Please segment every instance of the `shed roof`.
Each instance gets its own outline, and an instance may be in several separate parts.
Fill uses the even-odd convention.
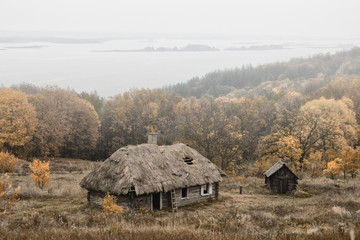
[[[223,172],[214,164],[195,150],[183,144],[177,144],[169,146],[159,146],[152,144],[142,144],[140,145],[123,147],[115,152],[96,169],[83,178],[80,184],[83,188],[94,191],[109,192],[113,194],[125,195],[134,187],[137,195],[166,191],[173,189],[218,182],[222,180],[221,175]]]
[[[272,175],[275,173],[283,167],[285,167],[297,178],[298,178],[286,165],[285,163],[280,160],[276,163],[263,174],[267,177],[273,176]]]

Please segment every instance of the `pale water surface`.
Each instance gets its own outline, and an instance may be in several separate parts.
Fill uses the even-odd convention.
[[[224,40],[173,40],[162,39],[158,40],[121,40],[92,44],[65,44],[43,43],[0,43],[0,85],[7,86],[24,82],[35,84],[39,86],[54,85],[79,91],[89,91],[96,90],[101,96],[111,96],[128,90],[132,88],[155,88],[186,81],[196,76],[200,77],[211,71],[234,68],[250,64],[254,66],[266,63],[289,60],[294,57],[306,57],[321,53],[332,53],[355,46],[359,46],[359,43],[348,41],[293,41],[289,42],[279,41]],[[129,50],[142,49],[146,47],[180,47],[184,47],[189,44],[202,44],[220,49],[220,51],[208,52],[97,52],[112,50]],[[247,47],[257,45],[276,45],[279,44],[283,45],[285,49],[268,50],[236,51],[225,51],[224,48],[237,47]]]

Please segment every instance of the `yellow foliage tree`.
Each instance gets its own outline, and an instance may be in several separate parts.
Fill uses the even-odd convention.
[[[278,160],[278,158],[283,159],[293,159],[292,163],[303,171],[303,168],[310,170],[313,175],[316,169],[319,175],[327,163],[339,156],[335,155],[327,157],[331,151],[336,152],[340,150],[345,146],[351,146],[355,144],[357,139],[357,126],[355,114],[351,108],[352,104],[350,99],[337,100],[321,98],[319,99],[310,101],[303,105],[299,110],[294,112],[296,114],[287,114],[287,111],[280,117],[278,122],[273,126],[271,135],[265,137],[260,141],[258,149],[260,158],[258,161],[258,166],[263,168]],[[311,155],[316,153],[320,154],[319,156]],[[334,166],[333,162],[330,166]]]
[[[109,191],[105,196],[104,199],[101,199],[103,208],[105,213],[107,213],[120,214],[124,212],[124,210],[122,206],[118,206],[116,203],[116,199],[115,196],[110,195]]]
[[[295,169],[299,169],[300,165],[299,159],[300,159],[302,152],[300,145],[299,140],[292,136],[285,136],[281,138],[280,138],[277,144],[278,144],[278,154],[279,158],[288,163],[291,168]]]
[[[300,159],[300,163],[312,152],[329,149],[341,149],[345,146],[349,145],[353,145],[356,141],[357,134],[355,113],[348,106],[351,104],[348,99],[345,99],[346,103],[344,101],[331,99],[320,98],[320,99],[310,101],[301,107],[300,111],[297,117],[296,123],[292,134],[299,140],[303,153]]]
[[[300,159],[302,152],[298,140],[292,136],[282,136],[278,133],[276,133],[271,135],[264,137],[260,142],[258,150],[261,157],[256,161],[256,170],[259,172],[264,172],[279,160],[280,160],[288,164],[289,167],[293,169],[298,169],[300,165],[299,159]]]
[[[327,167],[324,171],[325,174],[330,176],[332,178],[340,174],[341,170],[342,161],[344,161],[340,158],[336,158],[335,160],[331,161],[327,164]]]
[[[352,148],[352,147],[347,146],[342,149],[340,157],[339,157],[332,161],[328,163],[328,167],[324,171],[325,173],[330,174],[332,178],[333,177],[338,175],[342,173],[345,180],[347,173],[354,177],[357,175],[359,167],[360,159],[360,153],[359,151]]]
[[[9,176],[6,174],[5,174],[0,177],[0,214],[4,214],[19,200],[17,196],[17,192],[19,191],[20,187],[20,186],[15,189],[14,190],[10,184],[8,184]]]
[[[13,172],[16,165],[17,165],[18,161],[18,159],[14,156],[11,154],[7,152],[0,152],[0,173]]]
[[[343,149],[341,153],[343,158],[345,162],[343,171],[344,175],[344,179],[345,178],[345,174],[348,173],[354,178],[358,173],[360,166],[359,167],[360,161],[360,152],[358,147],[356,150],[351,147],[348,146],[344,148]]]
[[[28,99],[26,94],[20,91],[9,89],[1,89],[0,92],[0,148],[4,147],[7,148],[17,146],[22,146],[26,143],[31,140],[35,127],[37,123],[36,114],[34,108],[28,103]]]
[[[46,186],[50,186],[48,182],[50,178],[50,171],[49,162],[42,162],[37,159],[34,159],[33,163],[30,163],[29,166],[33,173],[31,175],[33,179],[35,185],[36,185],[41,189],[42,189]]]

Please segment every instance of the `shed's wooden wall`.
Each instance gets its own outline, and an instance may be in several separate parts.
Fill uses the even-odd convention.
[[[282,188],[281,185],[280,187],[282,181],[286,181],[287,189],[286,193],[287,192],[292,192],[290,191],[296,190],[297,180],[297,178],[285,167],[283,167],[271,176],[269,178],[265,177],[266,184],[269,189],[274,193],[285,193],[285,192],[281,192]]]

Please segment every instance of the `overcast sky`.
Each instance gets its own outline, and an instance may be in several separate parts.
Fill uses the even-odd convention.
[[[51,31],[84,32],[140,33],[145,32],[167,33],[226,34],[273,35],[355,38],[360,37],[360,29],[358,25],[360,21],[360,0],[354,0],[224,0],[179,0],[175,1],[171,0],[0,0],[0,31]]]

